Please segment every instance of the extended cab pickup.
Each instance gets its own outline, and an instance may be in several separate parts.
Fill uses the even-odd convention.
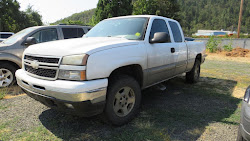
[[[66,40],[34,45],[26,49],[23,56],[23,68],[18,70],[16,74],[18,85],[31,97],[52,108],[65,111],[72,111],[78,115],[87,116],[95,115],[104,112],[106,119],[115,125],[120,125],[124,124],[133,118],[139,110],[141,99],[141,90],[169,79],[186,72],[186,77],[187,81],[192,83],[198,81],[200,74],[200,65],[205,61],[205,44],[202,42],[185,42],[180,24],[174,20],[158,16],[142,15],[144,16],[128,16],[108,19],[104,20],[98,24],[82,38]]]

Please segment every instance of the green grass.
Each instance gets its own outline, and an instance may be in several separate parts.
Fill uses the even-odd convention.
[[[34,139],[38,141],[45,141],[43,140],[52,141],[59,141],[62,139],[59,139],[45,128],[44,126],[39,126],[37,127],[36,127],[29,131],[22,132],[15,140],[26,141],[34,141]]]
[[[4,106],[0,105],[0,110],[4,110],[8,108],[8,106]]]
[[[14,130],[13,125],[14,127],[17,122],[18,118],[19,117],[14,117],[16,118],[10,119],[4,122],[0,119],[0,140],[3,141],[7,141],[11,140],[12,136],[13,132],[14,134]]]
[[[164,91],[159,91],[153,88],[148,89],[143,92],[141,112],[133,121],[121,127],[115,127],[107,124],[102,121],[101,117],[82,118],[68,115],[64,115],[52,110],[47,110],[39,115],[39,125],[29,129],[18,131],[15,130],[15,122],[7,123],[0,122],[0,140],[85,140],[122,141],[126,140],[130,141],[137,140],[141,141],[148,140],[166,141],[171,140],[197,140],[205,130],[209,130],[210,129],[209,125],[215,122],[221,124],[226,124],[236,128],[239,125],[240,117],[241,99],[234,97],[233,94],[236,88],[240,90],[244,91],[250,83],[250,79],[248,79],[250,75],[249,63],[238,63],[229,61],[213,60],[207,59],[205,63],[202,65],[201,80],[198,84],[186,84],[184,77],[179,77],[163,83],[168,88]],[[238,97],[243,97],[244,93],[240,93]],[[34,117],[27,115],[27,120]],[[0,109],[6,109],[3,105]]]
[[[0,91],[0,100],[3,99],[8,92],[9,91],[8,88],[1,88]]]

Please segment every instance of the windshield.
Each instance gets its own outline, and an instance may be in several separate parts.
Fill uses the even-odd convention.
[[[88,32],[84,37],[116,37],[125,38],[131,40],[143,40],[144,35],[146,28],[148,20],[148,18],[145,18],[141,17],[139,18],[126,18],[116,19],[106,20],[102,21],[99,23]]]
[[[15,34],[2,42],[2,43],[7,44],[13,44],[14,43],[25,36],[26,35],[35,29],[36,28],[31,27],[29,28],[27,28]]]

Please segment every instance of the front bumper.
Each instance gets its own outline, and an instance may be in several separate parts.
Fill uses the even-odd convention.
[[[88,81],[74,81],[58,80],[52,81],[34,78],[26,74],[24,70],[20,69],[16,71],[16,77],[18,85],[23,89],[31,93],[39,95],[42,95],[55,98],[55,99],[74,102],[91,101],[91,103],[96,103],[107,100],[106,99],[106,92],[108,83],[108,79],[103,79]]]
[[[244,124],[240,124],[240,130],[239,128],[240,132],[240,133],[245,140],[250,140],[250,133],[246,131],[246,130],[243,125]]]
[[[48,96],[34,94],[24,89],[22,90],[29,96],[34,99],[51,108],[60,111],[84,117],[89,117],[102,113],[104,109],[105,105],[105,101],[94,103],[89,102],[91,101],[75,102],[67,101],[56,99],[52,97],[48,97]]]
[[[201,63],[204,63],[205,61],[206,56],[207,58],[207,54],[204,54],[203,56],[202,54]]]
[[[16,71],[16,77],[18,85],[23,89],[26,94],[45,105],[58,110],[73,113],[77,115],[85,116],[86,117],[98,114],[102,112],[104,108],[106,99],[106,92],[108,83],[108,79],[104,79],[89,81],[83,81],[79,82],[75,81],[57,80],[53,81],[38,79],[30,76],[26,74],[24,70],[20,69]]]
[[[240,129],[240,133],[241,133],[244,139],[249,140],[250,140],[250,107],[248,103],[243,100],[242,104],[241,113]]]

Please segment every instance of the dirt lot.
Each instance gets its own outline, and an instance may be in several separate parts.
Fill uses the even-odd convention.
[[[64,114],[50,109],[37,102],[25,95],[14,97],[7,96],[8,99],[0,100],[0,140],[116,140],[144,140],[172,140],[177,141],[182,140],[191,141],[189,140],[222,141],[232,141],[236,139],[237,132],[240,116],[241,97],[244,95],[244,91],[250,83],[250,61],[241,57],[231,58],[223,57],[217,54],[209,54],[205,64],[202,64],[201,81],[194,85],[186,84],[183,76],[174,79],[163,83],[167,88],[164,92],[155,88],[151,88],[143,91],[143,97],[141,111],[138,117],[128,124],[121,127],[116,127],[108,125],[102,121],[100,116],[89,118],[82,118]]]

